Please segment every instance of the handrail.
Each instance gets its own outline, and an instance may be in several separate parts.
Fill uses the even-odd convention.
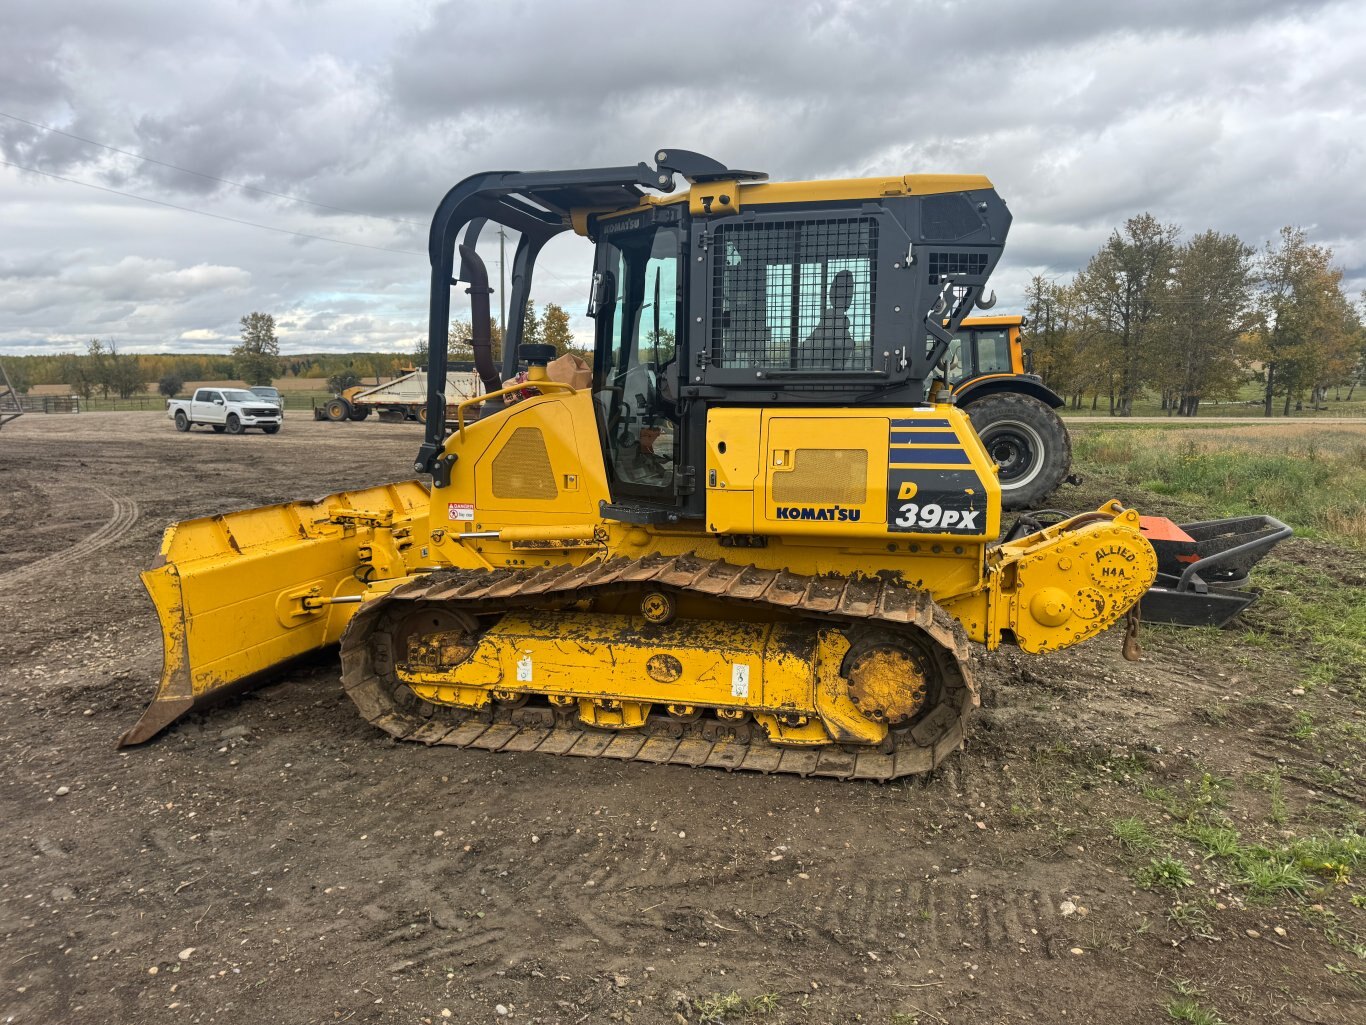
[[[530,387],[543,391],[546,387],[567,391],[572,395],[578,390],[567,383],[548,380],[520,382],[486,394],[461,401],[456,407],[457,426],[463,440],[465,425],[465,411],[467,407],[479,405],[488,400],[523,391]]]

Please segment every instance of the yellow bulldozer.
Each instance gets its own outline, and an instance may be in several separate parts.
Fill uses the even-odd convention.
[[[652,163],[585,170],[483,173],[464,180],[444,197],[431,224],[430,381],[444,381],[452,290],[465,286],[483,395],[459,402],[451,415],[439,388],[431,394],[414,481],[178,523],[167,530],[156,565],[143,576],[164,630],[165,666],[156,698],[122,743],[143,743],[204,700],[271,678],[286,663],[339,642],[343,685],[365,718],[394,737],[438,745],[879,780],[930,770],[959,746],[978,693],[969,664],[969,641],[1045,653],[1092,638],[1120,620],[1154,580],[1156,559],[1134,513],[1115,502],[1001,544],[999,470],[933,373],[970,310],[991,305],[984,287],[1003,250],[1011,215],[985,176],[916,174],[855,180],[775,183],[688,150],[659,150]],[[521,343],[522,319],[509,319],[503,365],[491,356],[488,276],[477,247],[501,226],[517,234],[509,309],[525,310],[538,254],[549,240],[570,230],[592,242],[590,316],[596,336],[591,367],[557,374],[552,347]]]

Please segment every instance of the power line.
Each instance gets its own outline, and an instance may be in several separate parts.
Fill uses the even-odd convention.
[[[230,180],[163,161],[141,154],[109,145],[50,126],[28,120],[0,110],[0,116],[35,128],[143,161],[248,191],[336,212],[426,227],[425,223],[403,218],[367,213],[316,202],[299,197],[272,191]]]
[[[184,206],[87,182],[24,166],[1,159],[0,164],[64,182],[176,210],[237,224],[297,237],[354,247],[419,257],[427,255],[423,253],[361,243],[301,232]]]

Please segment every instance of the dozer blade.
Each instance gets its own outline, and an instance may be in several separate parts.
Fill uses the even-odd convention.
[[[410,481],[331,495],[316,501],[292,502],[180,522],[166,529],[157,561],[140,576],[155,606],[162,631],[164,659],[158,691],[137,724],[118,740],[121,747],[145,742],[190,710],[216,698],[267,682],[286,664],[338,641],[357,604],[333,604],[328,600],[360,595],[373,573],[389,558],[386,576],[403,576],[413,537],[425,537],[428,493],[420,482]]]

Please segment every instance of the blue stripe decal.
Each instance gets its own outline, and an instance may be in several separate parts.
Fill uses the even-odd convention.
[[[944,465],[972,465],[968,455],[963,449],[899,449],[894,451],[894,456],[899,462],[889,463],[892,468],[904,468],[910,463]]]
[[[951,444],[956,445],[960,443],[957,435],[951,432],[901,432],[893,430],[891,437],[891,444]]]
[[[927,427],[942,428],[946,428],[950,426],[950,422],[946,419],[893,419],[890,421],[893,429],[902,428]]]

